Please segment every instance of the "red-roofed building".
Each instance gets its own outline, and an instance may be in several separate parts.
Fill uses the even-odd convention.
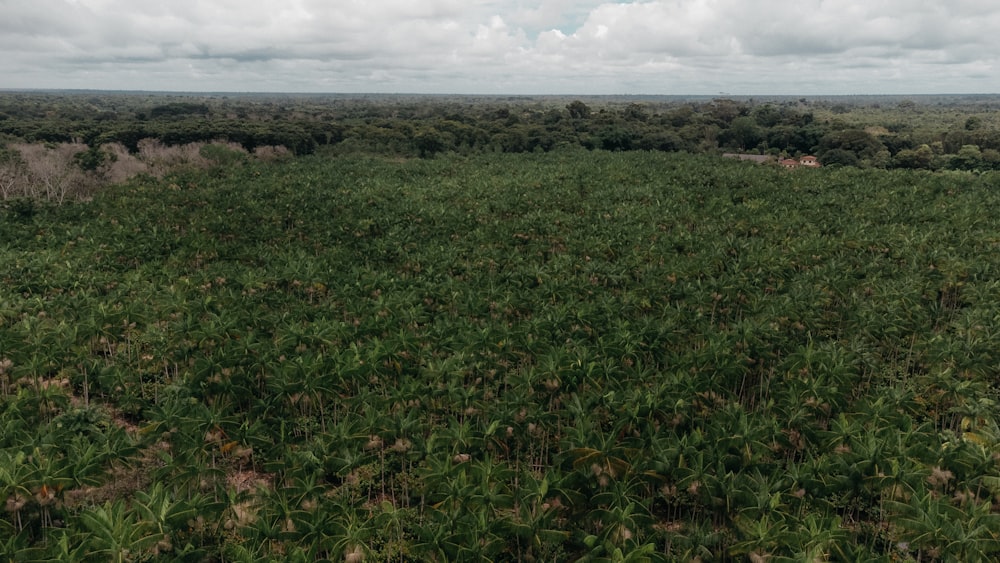
[[[786,158],[779,161],[779,164],[785,168],[792,169],[792,168],[805,167],[814,168],[822,166],[818,161],[817,157],[809,155],[805,155],[797,159],[791,158]]]

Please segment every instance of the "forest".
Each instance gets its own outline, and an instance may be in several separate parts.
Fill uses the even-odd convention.
[[[569,147],[618,151],[652,151],[705,153],[740,152],[786,156],[816,155],[823,164],[876,168],[991,170],[1000,169],[1000,98],[988,96],[920,96],[909,98],[846,96],[813,99],[785,97],[767,98],[597,97],[578,99],[549,96],[532,97],[268,95],[217,95],[9,92],[0,91],[0,137],[31,143],[72,143],[90,148],[89,165],[96,166],[113,152],[101,148],[115,144],[134,154],[143,140],[152,139],[169,146],[225,140],[252,152],[258,147],[282,146],[299,156],[328,148],[338,151],[427,157],[448,151],[460,154],[542,152]]]
[[[0,234],[0,554],[5,561],[915,561],[993,561],[1000,557],[1000,436],[997,374],[1000,346],[1000,174],[994,168],[998,129],[994,98],[774,100],[286,96],[2,92]],[[818,156],[823,167],[791,169],[722,158],[722,152]],[[905,151],[931,155],[913,167]]]

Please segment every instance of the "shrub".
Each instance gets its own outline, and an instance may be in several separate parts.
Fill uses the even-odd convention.
[[[162,177],[172,170],[184,167],[207,168],[208,162],[200,153],[202,144],[196,143],[174,146],[167,146],[158,140],[149,138],[138,142],[139,159],[149,167],[149,172],[156,177]]]
[[[272,146],[271,144],[267,146],[259,146],[254,149],[253,156],[259,160],[267,162],[274,161],[281,161],[290,159],[293,155],[287,148],[281,145]]]
[[[215,142],[217,143],[206,144],[200,147],[198,153],[201,157],[215,165],[222,166],[229,166],[244,161],[247,153],[240,144],[232,143],[227,143]]]
[[[128,151],[127,147],[119,143],[110,143],[102,146],[102,150],[111,156],[110,161],[102,171],[103,175],[105,181],[111,183],[120,183],[125,181],[140,174],[149,173],[149,167]]]

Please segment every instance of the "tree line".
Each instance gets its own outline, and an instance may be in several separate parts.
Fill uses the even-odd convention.
[[[1000,134],[991,105],[963,100],[920,104],[907,100],[883,106],[877,101],[849,104],[839,101],[796,99],[586,99],[547,97],[490,98],[413,96],[202,96],[11,93],[0,95],[0,142],[81,143],[94,150],[108,144],[119,144],[136,154],[143,139],[153,139],[167,146],[223,141],[238,144],[251,153],[257,147],[283,146],[298,156],[322,150],[427,157],[446,152],[462,154],[544,152],[567,147],[583,147],[590,150],[709,153],[740,152],[784,156],[817,155],[823,164],[876,168],[987,170],[1000,168]]]

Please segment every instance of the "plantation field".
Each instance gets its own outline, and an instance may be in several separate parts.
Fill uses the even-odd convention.
[[[985,561],[1000,558],[1000,434],[996,388],[1000,336],[1000,178],[993,173],[842,169],[787,170],[686,154],[566,150],[540,154],[448,155],[419,160],[314,155],[270,163],[248,160],[156,178],[144,175],[98,193],[92,201],[57,206],[17,199],[0,205],[0,552],[5,560],[180,561],[563,561]]]

